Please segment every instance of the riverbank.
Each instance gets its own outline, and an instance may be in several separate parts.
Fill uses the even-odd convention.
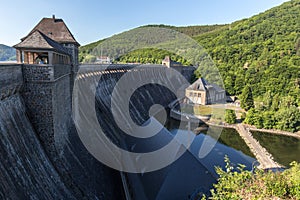
[[[283,135],[293,137],[300,139],[300,133],[299,131],[295,133],[284,131],[272,129],[259,129],[253,126],[252,126],[245,124],[243,125],[246,126],[251,131],[265,132],[279,135]]]
[[[275,161],[273,155],[265,148],[260,144],[258,140],[253,137],[252,131],[269,133],[274,134],[297,138],[300,139],[300,133],[294,133],[278,130],[259,129],[254,126],[249,125],[241,123],[232,124],[228,124],[222,121],[221,122],[222,117],[218,119],[209,118],[205,120],[200,119],[194,114],[189,114],[175,110],[174,107],[171,111],[171,117],[172,117],[178,120],[188,121],[192,122],[197,117],[201,122],[207,124],[205,125],[226,128],[230,128],[234,129],[238,132],[240,136],[245,142],[250,149],[253,154],[260,163],[259,168],[264,169],[276,169],[283,168],[283,166]]]
[[[300,139],[300,132],[298,132],[294,133],[280,130],[272,129],[259,129],[254,126],[249,125],[247,124],[243,124],[243,126],[244,126],[251,131],[264,132],[274,134],[287,136],[294,137],[298,139]],[[211,120],[206,122],[207,125],[216,126],[226,128],[234,128],[236,127],[234,126],[238,124],[227,124],[228,123],[218,121],[218,122]]]

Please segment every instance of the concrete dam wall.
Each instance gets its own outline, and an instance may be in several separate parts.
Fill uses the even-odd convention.
[[[5,99],[0,102],[0,152],[1,156],[0,169],[0,180],[1,184],[0,191],[0,199],[49,199],[74,198],[65,185],[44,151],[25,112],[25,106],[21,96],[19,95],[14,95]]]
[[[90,90],[89,85],[96,84],[95,99],[94,109],[96,109],[97,119],[104,133],[114,144],[120,148],[131,152],[142,153],[152,152],[161,149],[172,141],[174,137],[167,129],[163,128],[154,136],[147,138],[137,138],[127,134],[124,130],[135,131],[134,126],[142,126],[149,123],[150,117],[168,106],[172,102],[183,95],[179,88],[184,88],[187,81],[181,73],[176,77],[175,71],[169,71],[158,66],[110,66],[106,69],[102,66],[95,66],[87,65],[81,67],[76,81],[80,84],[87,84],[84,90],[80,90],[78,98],[82,97],[89,104],[89,97],[85,97],[86,90]],[[207,193],[216,179],[202,163],[198,160],[187,150],[176,162],[155,171],[144,173],[124,173],[131,199],[188,199],[197,189],[203,193]],[[84,118],[89,114],[84,111],[88,109],[89,105],[85,105],[78,112],[82,113],[80,116]],[[159,109],[150,111],[152,106],[156,104],[162,105]],[[120,128],[120,124],[117,123],[118,118],[126,125],[125,128]],[[156,119],[151,118],[152,122],[156,120],[163,124],[165,122],[159,117]],[[134,88],[134,85],[139,85],[140,82],[147,83],[140,87]],[[126,98],[127,93],[130,93],[130,98]],[[128,109],[128,115],[124,114],[126,109]],[[119,163],[125,165],[127,160]],[[139,161],[133,165],[140,165]],[[146,170],[148,166],[142,166]],[[163,86],[164,83],[170,87]],[[176,90],[179,94],[172,92]],[[119,91],[118,87],[123,87]],[[106,151],[111,151],[108,147]]]
[[[137,125],[142,126],[151,116],[149,113],[151,106],[156,104],[161,105],[160,109],[156,110],[155,109],[151,112],[158,112],[163,108],[167,108],[170,103],[179,98],[184,96],[184,90],[188,83],[188,79],[179,72],[166,70],[166,68],[159,65],[155,66],[114,65],[110,65],[108,69],[100,65],[83,65],[80,70],[77,81],[86,84],[97,84],[95,95],[95,108],[97,111],[98,120],[102,128],[111,138],[114,142],[115,138],[130,137],[121,130],[115,120],[115,116],[125,122],[123,124],[132,124],[131,120]],[[128,116],[126,116],[125,112],[126,108],[129,111]],[[113,106],[115,106],[115,113],[112,112]],[[134,85],[142,85],[134,89]],[[79,95],[85,96],[85,91]],[[129,92],[130,94],[128,100],[126,96]],[[117,105],[111,105],[114,100]],[[146,77],[151,77],[150,79],[145,81]],[[121,88],[120,90],[116,90],[117,86]],[[172,75],[167,75],[171,73],[175,73]],[[174,93],[175,90],[178,94]]]
[[[16,65],[0,65],[0,94],[1,98],[0,105],[0,153],[1,157],[0,168],[0,199],[111,199],[123,199],[122,185],[120,180],[119,173],[103,165],[90,155],[80,141],[72,120],[70,110],[71,106],[70,85],[70,75],[64,73],[65,69],[59,69],[60,73],[52,73],[58,66],[40,68],[32,66]],[[30,76],[29,70],[34,70],[41,76],[46,79],[42,81],[36,76]],[[43,112],[44,108],[49,108],[49,112]],[[54,119],[53,123],[49,123],[48,119]],[[40,129],[41,125],[46,127],[48,129]],[[69,107],[69,111],[65,109]]]
[[[0,170],[0,199],[125,199],[123,188],[119,172],[108,167],[96,160],[87,150],[80,140],[72,118],[71,111],[72,77],[76,76],[70,67],[66,66],[12,65],[8,66],[0,66],[0,93],[1,97],[0,106],[0,151],[1,155]],[[110,140],[124,149],[129,149],[135,152],[150,152],[161,148],[170,142],[173,138],[166,129],[162,129],[157,135],[145,140],[133,137],[125,133],[116,122],[112,110],[113,95],[117,101],[115,114],[127,124],[132,120],[136,125],[141,126],[148,122],[151,116],[184,94],[183,85],[186,81],[180,78],[190,78],[192,71],[188,73],[175,70],[184,75],[180,77],[172,76],[162,68],[143,67],[128,65],[117,65],[107,68],[95,65],[93,66],[80,66],[79,74],[77,74],[77,82],[90,80],[97,84],[94,107],[97,112],[97,120]],[[190,194],[199,186],[199,180],[206,180],[202,186],[205,193],[216,179],[187,151],[179,160],[167,167],[157,171],[143,174],[125,173],[125,181],[128,185],[130,194],[133,199],[163,199],[167,198],[178,199],[186,198]],[[148,76],[153,78],[146,84],[134,90],[129,83],[133,81],[133,85],[145,81]],[[114,90],[125,76],[125,90]],[[129,106],[129,116],[124,115],[123,108]],[[158,103],[161,107],[152,110],[149,108]],[[124,101],[124,97],[132,92],[128,101]],[[189,183],[185,182],[186,177],[190,177]],[[170,87],[159,85],[163,82]],[[179,94],[172,92],[177,90]]]

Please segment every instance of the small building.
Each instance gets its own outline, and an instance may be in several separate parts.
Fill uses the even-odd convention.
[[[78,47],[80,46],[62,19],[56,19],[54,14],[52,18],[43,18],[32,30],[26,37],[22,38],[20,43],[14,46],[17,50],[17,62],[25,64],[67,64],[78,65]]]
[[[162,65],[169,67],[167,68],[174,67],[179,67],[183,66],[182,63],[173,61],[171,60],[170,56],[166,56],[162,61]]]
[[[218,103],[224,103],[226,99],[226,97],[225,90],[215,84],[209,84],[204,78],[200,78],[196,81],[186,89],[185,94],[189,102],[196,104],[204,105]]]
[[[95,63],[98,64],[111,64],[112,63],[110,57],[106,56],[99,56],[98,58],[97,56]]]

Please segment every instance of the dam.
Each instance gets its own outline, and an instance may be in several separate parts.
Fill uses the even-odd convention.
[[[202,159],[198,158],[198,149],[205,137],[198,137],[191,145],[189,151],[185,151],[175,162],[159,170],[145,173],[121,173],[101,163],[88,152],[77,132],[71,111],[71,98],[72,84],[71,77],[75,77],[77,81],[90,81],[97,84],[94,108],[97,112],[97,119],[104,131],[106,136],[115,144],[125,149],[140,153],[154,151],[163,147],[171,141],[175,135],[188,134],[181,131],[176,132],[163,128],[154,136],[147,139],[138,139],[128,135],[116,125],[111,108],[111,101],[113,90],[122,77],[127,74],[130,79],[137,79],[137,75],[153,77],[169,82],[175,87],[180,87],[182,80],[171,77],[166,80],[165,69],[158,66],[114,65],[107,66],[95,65],[82,65],[78,67],[79,71],[77,75],[71,75],[72,71],[66,66],[64,73],[60,68],[59,74],[55,73],[56,69],[63,66],[20,65],[0,65],[0,72],[1,94],[1,114],[0,118],[1,138],[1,155],[5,155],[5,162],[1,162],[1,183],[0,193],[1,199],[50,199],[125,199],[126,190],[131,199],[164,199],[168,197],[174,199],[186,198],[196,192],[207,194],[217,177],[213,166],[218,164],[214,160],[216,154],[212,153],[209,157]],[[142,125],[148,122],[151,117],[148,112],[152,105],[157,104],[166,107],[177,98],[170,89],[154,84],[148,84],[134,91],[129,103],[129,113],[135,124]],[[244,164],[250,167],[254,159],[241,155],[223,147],[223,154],[219,154],[221,160],[225,154],[237,155],[239,161],[244,160]],[[35,68],[47,81],[36,80],[38,76],[34,74],[31,78],[31,73]],[[221,144],[217,144],[216,149],[221,149]],[[183,141],[181,147],[186,148]],[[209,137],[207,141],[213,142]],[[47,131],[42,127],[48,127]]]
[[[245,164],[250,171],[254,158],[219,142],[209,135],[197,135],[186,129],[191,124],[180,123],[168,128],[163,125],[168,117],[168,106],[182,96],[194,72],[195,68],[183,66],[167,67],[160,65],[131,65],[127,64],[95,65],[78,65],[78,50],[79,44],[61,19],[53,18],[45,18],[25,37],[16,46],[18,64],[0,64],[0,151],[1,155],[0,170],[0,199],[190,199],[199,194],[208,194],[217,178],[214,168],[225,155],[232,157],[234,162]],[[205,157],[198,156],[202,146],[211,150]],[[157,160],[151,161],[151,152],[158,152]],[[221,131],[216,127],[212,130],[217,133]],[[132,157],[121,152],[131,152]],[[156,116],[160,111],[162,118]],[[165,147],[169,150],[164,152]]]

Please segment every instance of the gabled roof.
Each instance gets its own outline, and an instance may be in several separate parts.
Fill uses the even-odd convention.
[[[224,89],[215,84],[209,84],[205,79],[201,77],[202,78],[200,78],[187,88],[187,90],[193,90],[204,91],[213,89],[219,92],[225,91],[224,90]]]
[[[206,88],[208,84],[207,83],[204,78],[200,78],[187,88],[189,90],[193,90],[206,91],[207,88]]]
[[[53,18],[43,18],[33,29],[26,37],[22,38],[22,42],[24,40],[34,32],[38,30],[48,37],[55,41],[59,43],[72,43],[77,45],[80,46],[78,42],[77,42],[72,34],[62,19],[56,19],[54,15]]]
[[[41,32],[37,30],[27,36],[23,41],[13,47],[17,48],[21,48],[40,49],[45,49],[54,50],[65,54],[69,54],[66,48],[65,49],[62,45],[55,41],[51,39],[45,35]]]

